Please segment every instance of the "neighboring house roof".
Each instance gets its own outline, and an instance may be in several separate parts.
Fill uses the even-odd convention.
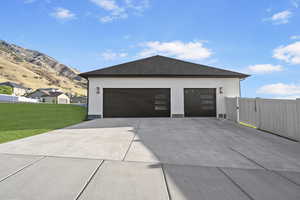
[[[48,94],[44,93],[46,94],[42,95],[42,97],[57,97],[63,94],[62,92],[49,92]]]
[[[36,95],[40,96],[44,94],[48,94],[49,92],[48,91],[40,90],[39,91],[38,89],[28,94],[27,96]]]
[[[58,91],[60,89],[56,88],[40,88],[36,90],[50,91]]]
[[[157,55],[158,56],[154,56],[138,60],[101,69],[88,72],[79,75],[86,78],[89,77],[214,77],[223,78],[221,77],[230,78],[234,78],[236,77],[241,78],[245,78],[249,76],[245,74],[217,68],[204,65],[193,63],[180,60]]]
[[[12,82],[3,82],[1,83],[0,84],[0,85],[9,86],[13,88],[27,89],[29,89],[19,84]]]

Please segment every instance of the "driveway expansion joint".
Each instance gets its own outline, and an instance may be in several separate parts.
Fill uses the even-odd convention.
[[[161,163],[161,168],[163,176],[163,177],[165,184],[169,200],[172,200],[172,197],[170,191],[169,184],[167,180],[166,173],[164,167],[163,163],[162,165]]]
[[[268,169],[264,167],[264,166],[260,164],[256,161],[248,157],[242,153],[231,147],[229,147],[229,149],[237,153],[249,161],[253,163],[261,168],[265,170],[269,170]]]
[[[11,177],[17,174],[27,168],[37,163],[43,159],[47,157],[46,156],[42,156],[42,157],[38,159],[33,161],[17,170],[16,171],[1,179],[0,178],[0,182],[2,182]]]
[[[89,184],[92,180],[96,174],[97,173],[104,162],[104,160],[101,160],[101,161],[97,167],[93,172],[90,177],[89,177],[87,181],[84,185],[84,186],[80,192],[78,194],[75,199],[76,200],[78,200],[88,186]]]
[[[138,123],[136,129],[134,133],[134,136],[132,138],[132,140],[131,140],[127,150],[126,151],[122,160],[123,161],[125,161],[125,159],[128,153],[129,152],[132,145],[134,141],[138,131],[140,127],[141,122],[141,118],[139,121],[138,119]]]
[[[229,181],[230,181],[243,193],[251,200],[256,200],[249,194],[236,182],[224,171],[219,167],[215,167],[223,174],[224,174],[225,177],[229,179]]]
[[[298,186],[300,187],[300,184],[294,181],[278,172],[274,170],[269,169],[260,164],[254,160],[248,157],[242,153],[230,147],[231,150],[236,152],[239,153],[239,154],[247,159],[252,162],[259,166],[265,170],[277,175],[278,176],[279,176]]]

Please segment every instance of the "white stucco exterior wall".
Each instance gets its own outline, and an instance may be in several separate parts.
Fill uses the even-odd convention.
[[[26,94],[26,90],[22,88],[13,88],[13,95],[18,96],[22,96]]]
[[[146,78],[89,78],[89,98],[88,115],[92,115],[103,116],[103,88],[171,88],[171,116],[174,114],[184,114],[184,88],[216,88],[217,115],[225,113],[225,97],[240,97],[240,78]],[[224,94],[220,94],[220,87],[224,88],[222,89]],[[100,90],[101,93],[97,94],[97,86]]]

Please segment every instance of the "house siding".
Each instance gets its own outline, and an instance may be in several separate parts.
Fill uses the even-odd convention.
[[[69,97],[64,94],[62,94],[56,97],[52,97],[50,96],[42,97],[42,99],[43,99],[45,103],[49,103],[62,104],[70,104],[70,100]]]
[[[70,104],[70,99],[67,95],[63,94],[62,94],[58,96],[57,99],[58,104]]]
[[[26,94],[26,89],[20,88],[13,88],[13,95],[18,96],[22,96]]]

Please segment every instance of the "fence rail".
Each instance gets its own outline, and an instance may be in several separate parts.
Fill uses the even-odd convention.
[[[0,94],[0,102],[16,103],[38,103],[40,102],[36,99],[33,99],[25,97],[19,96],[10,95]]]
[[[271,99],[249,98],[226,98],[226,110],[227,118],[234,121],[247,123],[256,127],[259,129],[264,130],[286,137],[300,141],[300,100],[289,100]]]

